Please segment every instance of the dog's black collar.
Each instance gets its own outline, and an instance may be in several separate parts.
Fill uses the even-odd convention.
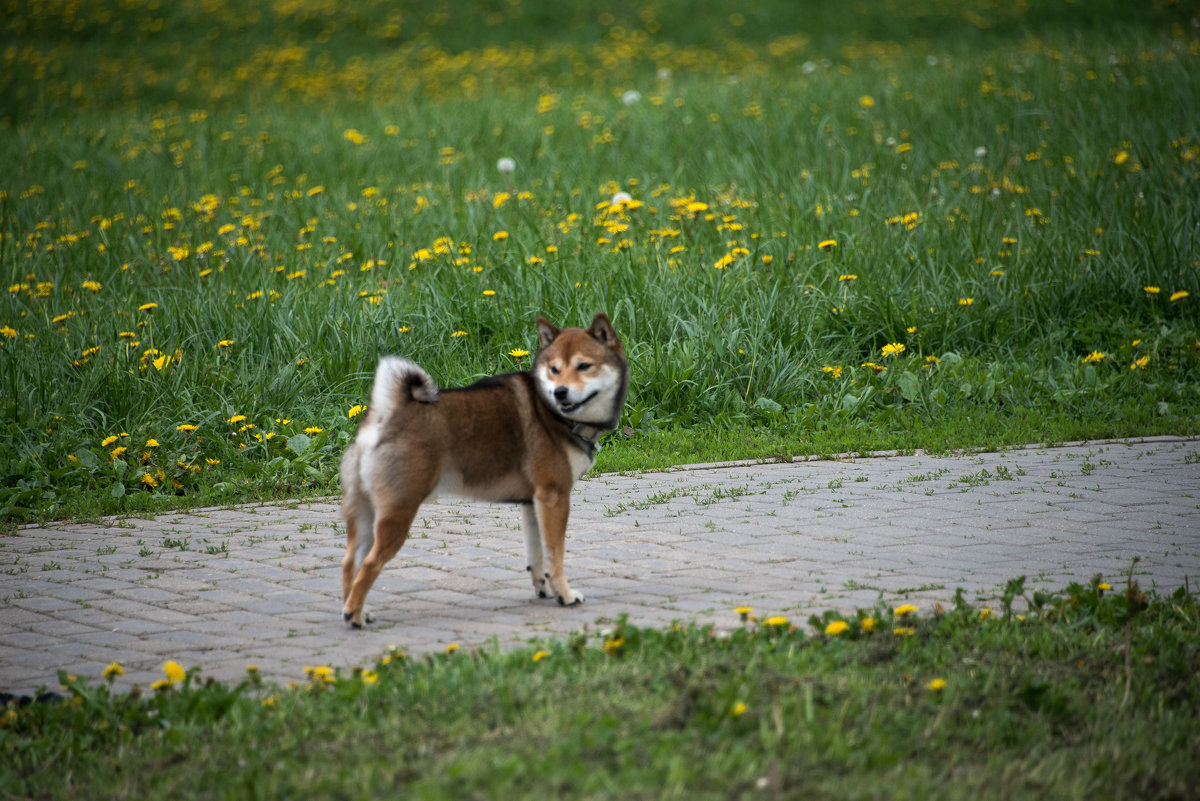
[[[586,423],[571,423],[570,431],[571,435],[584,450],[594,455],[600,450],[599,438],[610,429]]]
[[[552,416],[566,427],[573,441],[584,451],[593,457],[600,449],[599,440],[606,432],[616,429],[616,423],[608,424],[596,424],[574,421],[564,416],[555,409],[547,404]]]

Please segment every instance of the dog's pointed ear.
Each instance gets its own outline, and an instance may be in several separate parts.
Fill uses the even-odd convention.
[[[536,325],[541,347],[546,347],[550,345],[558,335],[561,332],[547,320],[543,317],[538,317]]]
[[[594,318],[588,333],[599,342],[610,347],[617,341],[617,336],[613,327],[608,317],[603,313],[598,313]]]

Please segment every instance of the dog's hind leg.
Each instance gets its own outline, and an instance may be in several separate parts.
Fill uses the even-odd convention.
[[[352,583],[366,554],[374,543],[374,525],[373,514],[369,508],[352,509],[347,507],[343,511],[347,534],[347,550],[342,562],[343,602],[348,597]]]
[[[535,593],[540,598],[550,598],[550,592],[545,571],[541,529],[536,510],[533,502],[522,503],[523,527],[525,538],[527,558],[527,566]]]
[[[375,538],[374,529],[374,514],[372,509],[364,503],[356,509],[346,509],[344,513],[347,530],[347,550],[342,562],[343,604],[345,603],[350,593],[353,582],[363,562],[373,546]],[[366,622],[370,622],[370,614],[364,614]]]
[[[360,563],[344,602],[343,617],[355,628],[361,628],[364,622],[363,608],[366,596],[385,564],[393,558],[405,543],[412,522],[419,507],[418,503],[409,506],[377,511],[373,528],[373,542]],[[354,557],[357,562],[359,551],[355,549]]]

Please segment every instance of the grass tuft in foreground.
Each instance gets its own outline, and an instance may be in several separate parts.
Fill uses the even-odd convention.
[[[515,798],[520,797],[719,798],[752,797],[907,798],[1185,798],[1200,782],[1199,603],[1184,588],[1165,598],[1142,592],[1134,581],[1112,591],[1098,578],[1055,594],[1025,593],[1023,578],[1010,582],[996,608],[977,608],[959,596],[951,608],[896,607],[810,618],[808,634],[784,616],[757,617],[745,607],[742,627],[727,633],[696,624],[651,631],[619,622],[611,629],[507,653],[455,650],[418,660],[392,649],[369,669],[346,674],[315,666],[306,684],[283,689],[258,682],[253,672],[236,688],[205,681],[171,662],[157,690],[122,695],[64,675],[63,699],[6,708],[0,713],[0,797],[210,798],[297,797]]]

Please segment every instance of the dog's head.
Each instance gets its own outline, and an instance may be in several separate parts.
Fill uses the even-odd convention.
[[[606,315],[601,313],[596,315],[589,329],[575,328],[558,329],[540,316],[537,322],[540,346],[532,371],[545,402],[561,416],[574,421],[609,429],[616,428],[628,386],[629,367],[622,345]]]

